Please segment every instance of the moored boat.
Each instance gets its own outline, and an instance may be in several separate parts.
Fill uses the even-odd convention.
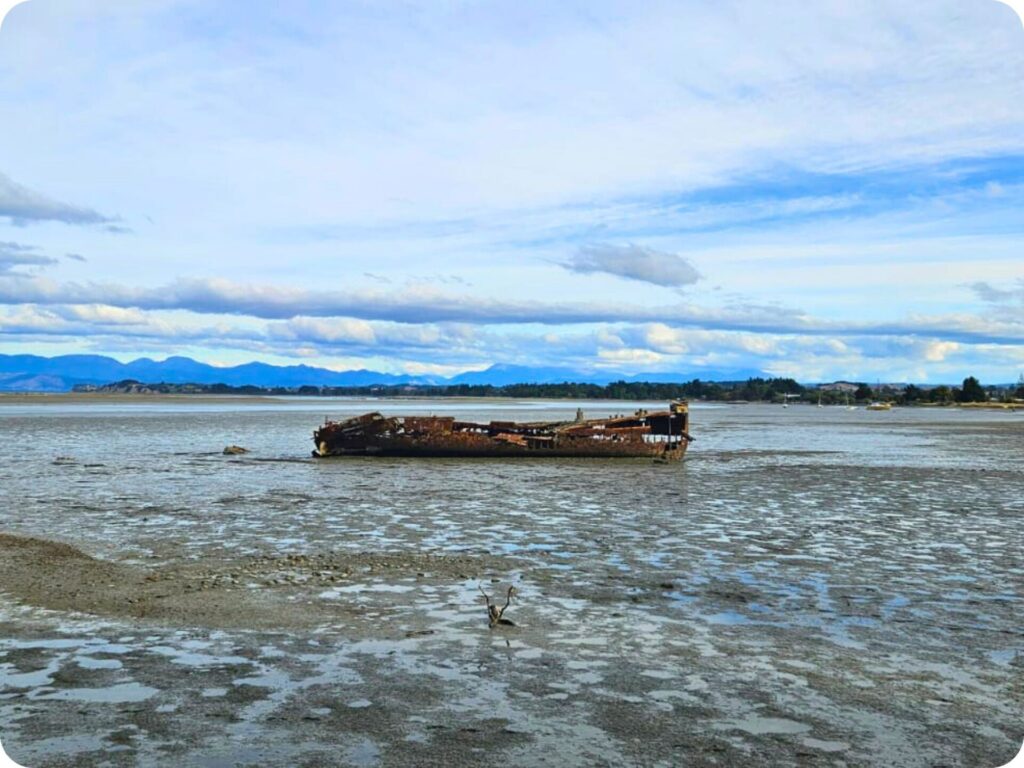
[[[530,422],[492,421],[488,423],[460,421],[451,416],[388,416],[373,412],[341,421],[328,420],[314,432],[315,457],[356,455],[381,456],[537,458],[577,457],[652,458],[666,460],[681,460],[690,442],[688,403],[674,400],[665,411],[650,412],[642,409],[631,415],[587,420],[580,409],[574,421]]]

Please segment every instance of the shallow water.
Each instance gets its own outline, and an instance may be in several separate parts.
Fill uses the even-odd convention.
[[[497,751],[511,764],[728,764],[755,754],[778,765],[841,759],[848,765],[999,765],[1013,756],[1024,734],[1021,603],[1024,500],[1024,414],[931,409],[861,410],[751,405],[692,408],[694,443],[683,465],[607,460],[309,459],[312,431],[322,418],[379,410],[389,413],[457,413],[461,419],[570,419],[579,405],[594,416],[660,404],[544,402],[295,400],[275,402],[1,405],[0,413],[0,531],[70,542],[96,557],[151,566],[249,556],[371,551],[508,555],[504,572],[426,583],[412,575],[363,574],[329,590],[312,583],[295,598],[361,605],[376,637],[339,624],[303,634],[172,628],[44,611],[0,599],[0,737],[11,756],[31,766],[58,761],[218,765],[243,762],[377,764],[492,764]],[[513,581],[520,593],[510,612],[519,626],[500,633],[481,625],[478,583],[494,593]],[[201,731],[183,724],[198,711],[209,719]],[[227,443],[252,449],[244,457],[220,454]]]

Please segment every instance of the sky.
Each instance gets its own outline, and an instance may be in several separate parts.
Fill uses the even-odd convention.
[[[185,355],[220,366],[258,361],[447,376],[500,363],[641,375],[754,370],[809,382],[832,380],[953,382],[974,374],[986,383],[1013,382],[1024,372],[1024,25],[1009,7],[994,0],[658,2],[430,0],[405,2],[158,0],[29,0],[12,9],[0,29],[0,353],[99,353],[123,359]]]

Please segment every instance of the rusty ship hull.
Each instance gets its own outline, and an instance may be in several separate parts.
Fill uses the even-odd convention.
[[[690,441],[688,405],[683,402],[673,402],[667,411],[649,412],[641,410],[629,416],[586,420],[580,412],[575,421],[521,423],[502,421],[483,423],[461,421],[445,416],[422,416],[390,417],[374,412],[341,421],[328,420],[314,432],[314,457],[347,456],[546,458],[645,458],[674,461],[682,459]]]

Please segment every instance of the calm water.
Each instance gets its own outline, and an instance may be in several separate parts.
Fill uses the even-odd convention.
[[[525,628],[518,638],[522,664],[500,691],[476,692],[509,723],[532,723],[535,740],[508,747],[519,761],[533,762],[555,743],[566,761],[583,763],[608,755],[646,765],[677,763],[681,732],[710,733],[739,754],[770,748],[777,762],[800,762],[800,754],[852,764],[976,764],[977,759],[1009,759],[1024,734],[1021,601],[1024,506],[1024,413],[899,409],[890,412],[753,405],[693,407],[691,432],[696,438],[683,465],[597,460],[310,460],[311,432],[323,418],[373,411],[526,420],[572,418],[579,404],[592,416],[664,406],[656,403],[297,400],[276,403],[0,405],[0,531],[68,541],[99,558],[150,565],[238,556],[352,551],[489,553],[513,556]],[[458,685],[425,661],[450,652],[451,642],[483,653],[491,641],[467,633],[479,608],[440,610],[471,599],[476,580],[433,590],[438,635],[403,657],[409,674],[438,676],[438,685]],[[81,647],[112,640],[124,629],[91,627],[7,604],[1,650],[33,638],[74,637]],[[48,715],[41,703],[27,710],[0,708],[0,738],[41,761],[61,752],[91,756],[105,748],[86,726],[73,744],[30,736],[30,720]],[[217,764],[225,743],[259,734],[276,706],[283,707],[301,674],[289,668],[272,705],[246,713],[250,731],[215,735],[189,753],[197,764]],[[531,688],[546,674],[529,664],[543,656],[563,670],[566,698],[581,708],[570,720]],[[353,747],[353,764],[402,763],[387,741],[372,733]],[[114,675],[110,688],[158,704],[161,682]],[[15,689],[16,676],[34,673],[0,658],[0,688]],[[650,709],[648,716],[612,714],[611,701]],[[227,443],[252,449],[246,457],[221,456]],[[201,693],[169,679],[179,701]],[[131,755],[145,754],[151,735],[134,739]],[[364,589],[407,588],[369,579]],[[243,642],[207,633],[197,642]],[[297,743],[289,760],[315,750]]]

